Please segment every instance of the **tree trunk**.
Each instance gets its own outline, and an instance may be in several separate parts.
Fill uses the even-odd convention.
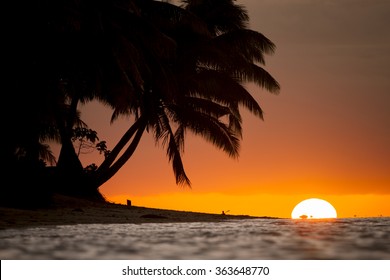
[[[62,144],[58,160],[56,171],[56,176],[58,181],[56,186],[60,192],[72,195],[87,195],[87,191],[83,188],[87,188],[85,180],[85,175],[82,164],[73,145],[72,138],[72,132],[74,121],[77,111],[78,98],[74,98],[71,103],[69,111],[66,118],[58,116],[57,122],[60,133],[61,141]]]
[[[97,175],[97,187],[99,187],[113,177],[123,166],[129,159],[133,154],[137,147],[144,132],[146,128],[146,122],[142,120],[139,124],[138,128],[134,137],[132,141],[124,153],[120,156],[118,160],[113,163],[110,167],[105,169],[101,169],[99,173]]]
[[[113,149],[108,156],[102,163],[97,170],[98,174],[99,172],[104,173],[110,167],[115,160],[119,154],[137,131],[143,124],[145,118],[141,116],[126,132],[122,137],[117,144]]]

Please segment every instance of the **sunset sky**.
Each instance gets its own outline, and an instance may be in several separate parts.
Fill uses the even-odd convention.
[[[176,186],[172,169],[162,147],[156,146],[151,135],[145,133],[138,150],[120,172],[100,188],[101,192],[111,201],[122,203],[129,199],[137,206],[216,213],[243,214],[260,216],[289,217],[295,205],[304,199],[314,197],[325,199],[335,207],[339,217],[390,216],[390,0],[239,0],[250,13],[250,29],[261,32],[274,42],[277,48],[274,55],[266,57],[265,69],[277,79],[281,86],[280,95],[274,95],[251,84],[246,85],[264,110],[264,122],[244,112],[243,139],[239,159],[232,159],[200,138],[188,136],[185,148],[184,162],[187,173],[192,183],[192,188]],[[112,148],[129,125],[129,120],[124,119],[110,126],[110,111],[98,104],[90,104],[82,109],[82,119]],[[102,157],[96,154],[84,156],[83,161],[87,164],[101,161]]]

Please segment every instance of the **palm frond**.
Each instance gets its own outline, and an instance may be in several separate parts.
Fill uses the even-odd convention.
[[[235,104],[241,105],[256,116],[262,118],[263,116],[263,112],[257,101],[253,97],[243,86],[230,76],[225,73],[208,69],[201,69],[198,73],[190,77],[188,81],[186,81],[187,89],[189,96],[198,96],[203,98],[207,98],[228,106],[235,106]]]
[[[179,34],[177,33],[184,34],[180,32],[183,31],[195,34],[202,34],[207,36],[211,36],[208,29],[207,24],[200,18],[192,12],[175,5],[168,2],[158,1],[139,1],[142,3],[139,4],[144,13],[151,22],[156,26],[157,26],[166,33],[172,35]]]
[[[187,107],[191,108],[191,110],[197,111],[215,118],[219,118],[230,115],[232,113],[229,107],[220,104],[213,101],[209,99],[201,98],[194,96],[190,96],[185,98],[185,102],[184,106]]]
[[[43,161],[47,162],[51,165],[54,165],[56,162],[56,158],[51,150],[49,145],[45,144],[43,144],[39,143],[39,156]]]
[[[180,124],[189,129],[196,135],[200,136],[218,148],[222,150],[230,156],[234,158],[238,157],[239,153],[240,144],[238,136],[224,123],[218,119],[212,117],[208,115],[195,111],[186,110],[184,114],[180,114]]]
[[[219,34],[231,31],[232,30],[241,29],[246,27],[248,23],[249,19],[248,13],[244,6],[235,4],[233,0],[182,0],[185,9],[195,14],[205,22],[207,23],[209,30],[215,34]]]
[[[185,140],[185,128],[184,126],[180,126],[176,129],[175,133],[174,138],[175,136],[175,141],[178,147],[178,150],[182,153],[184,152]]]
[[[221,35],[216,37],[210,41],[211,48],[216,48],[223,51],[226,55],[231,57],[239,55],[246,59],[247,61],[252,62],[257,62],[261,64],[265,64],[264,54],[274,54],[276,47],[274,43],[262,34],[259,32],[247,29],[238,29]]]
[[[232,73],[238,80],[246,82],[253,82],[259,86],[274,94],[278,94],[280,90],[280,85],[274,77],[268,72],[263,68],[255,64],[251,64],[244,67],[240,69],[240,68],[233,69]]]
[[[178,138],[178,135],[175,135],[170,124],[169,118],[166,116],[162,110],[158,119],[160,120],[155,124],[158,128],[158,133],[155,132],[155,136],[157,141],[162,139],[163,146],[167,148],[166,152],[169,160],[172,164],[173,171],[176,179],[176,184],[191,186],[191,183],[185,172],[184,167],[181,156],[181,139]],[[180,142],[176,142],[177,139]]]

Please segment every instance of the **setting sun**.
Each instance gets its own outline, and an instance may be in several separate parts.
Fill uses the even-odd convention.
[[[337,218],[337,213],[335,208],[328,202],[324,200],[316,198],[311,198],[303,201],[296,205],[293,210],[291,214],[292,219],[314,219],[333,218]]]

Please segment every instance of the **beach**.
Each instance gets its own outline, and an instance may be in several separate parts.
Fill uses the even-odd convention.
[[[131,206],[106,202],[101,202],[59,195],[55,195],[52,204],[46,207],[36,208],[22,208],[0,207],[0,229],[28,227],[64,225],[89,224],[122,224],[131,223],[135,224],[146,223],[202,222],[217,222],[231,220],[261,218],[247,215],[230,215],[214,214],[151,208],[136,206]]]
[[[0,259],[43,259],[113,259],[167,259],[231,259],[367,259],[389,259],[389,243],[388,243],[390,219],[382,217],[372,218],[326,219],[317,221],[308,219],[289,219],[266,217],[256,217],[247,215],[215,214],[158,209],[136,206],[94,201],[59,195],[55,195],[50,206],[32,209],[0,208],[0,240]]]

